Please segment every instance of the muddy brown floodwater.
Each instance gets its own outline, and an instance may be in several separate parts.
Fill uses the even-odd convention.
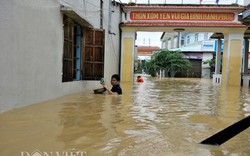
[[[124,95],[120,96],[114,96],[102,94],[94,94],[90,91],[64,97],[8,111],[0,114],[0,156],[17,156],[21,155],[30,156],[36,152],[42,152],[51,155],[66,155],[66,152],[73,151],[82,151],[76,155],[99,156],[180,156],[218,156],[222,155],[237,156],[245,156],[250,155],[250,128],[244,131],[235,137],[220,146],[201,145],[199,142],[239,120],[250,114],[250,90],[248,89],[233,87],[224,88],[214,84],[209,79],[173,79],[167,78],[161,79],[148,77],[144,77],[145,83],[137,84],[122,83]]]

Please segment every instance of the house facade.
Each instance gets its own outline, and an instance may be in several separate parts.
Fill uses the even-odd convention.
[[[98,87],[100,78],[110,79],[112,74],[119,73],[120,47],[120,35],[119,24],[121,21],[121,4],[114,1],[94,0],[35,0],[37,1],[29,0],[4,0],[0,2],[0,41],[1,53],[0,62],[0,112],[55,98],[62,96],[79,92]]]
[[[161,38],[162,43],[162,47],[163,49],[176,50],[182,51],[186,57],[186,58],[190,60],[193,65],[193,72],[194,77],[200,77],[207,78],[211,77],[209,64],[203,63],[206,61],[213,59],[217,47],[216,46],[216,40],[211,40],[210,37],[213,33],[205,32],[179,32],[181,33],[175,32],[170,33],[164,32]]]

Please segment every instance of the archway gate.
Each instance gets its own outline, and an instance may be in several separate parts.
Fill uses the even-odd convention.
[[[241,78],[241,72],[242,58],[244,34],[247,28],[247,27],[238,20],[239,13],[243,12],[245,8],[243,6],[227,5],[127,5],[123,6],[124,12],[122,15],[122,23],[120,26],[122,31],[121,60],[121,75],[122,81],[133,81],[133,70],[135,46],[136,31],[163,32],[172,32],[177,29],[181,29],[187,32],[206,32],[223,33],[224,37],[223,67],[222,78],[222,84],[229,85],[240,86]]]

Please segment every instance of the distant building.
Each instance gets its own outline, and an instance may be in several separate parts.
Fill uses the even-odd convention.
[[[136,53],[138,57],[145,56],[149,56],[149,57],[153,55],[154,52],[158,52],[160,49],[160,47],[156,46],[137,46],[137,52]]]
[[[135,50],[135,54],[134,59],[135,60],[134,65],[135,70],[141,65],[141,61],[144,60],[150,59],[151,57],[154,53],[159,51],[160,49],[160,47],[156,46],[136,46]]]
[[[208,78],[211,76],[210,73],[210,68],[209,64],[205,64],[202,62],[213,59],[213,54],[214,56],[217,47],[216,46],[216,40],[212,40],[208,38],[214,33],[202,32],[193,32],[191,33],[187,32],[183,32],[179,33],[175,32],[170,33],[164,32],[162,36],[161,37],[162,45],[162,49],[174,50],[183,52],[186,58],[189,59],[193,66],[192,68],[193,72],[192,71],[193,75],[192,77],[204,77]]]

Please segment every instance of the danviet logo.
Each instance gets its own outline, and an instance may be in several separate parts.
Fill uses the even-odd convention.
[[[87,156],[87,153],[84,151],[79,151],[73,148],[72,150],[68,151],[41,151],[37,149],[32,152],[23,151],[21,152],[21,156]]]

